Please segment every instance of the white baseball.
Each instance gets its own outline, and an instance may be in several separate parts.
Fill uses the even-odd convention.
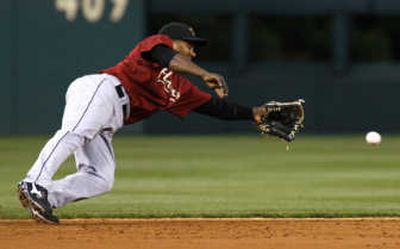
[[[373,131],[371,131],[367,133],[365,138],[367,143],[371,145],[379,145],[381,143],[382,139],[381,135],[377,132]]]

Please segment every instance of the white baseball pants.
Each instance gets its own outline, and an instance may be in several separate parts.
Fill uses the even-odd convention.
[[[110,190],[114,182],[115,158],[111,141],[114,133],[123,126],[124,115],[129,111],[129,98],[121,86],[117,92],[116,86],[120,85],[120,81],[116,77],[106,74],[94,74],[79,78],[72,82],[66,93],[66,103],[61,127],[43,148],[24,181],[33,182],[42,186],[48,190],[48,199],[51,205],[56,208],[78,200],[94,197]],[[52,179],[63,162],[74,153],[77,172],[58,180]],[[124,114],[123,106],[127,110]]]

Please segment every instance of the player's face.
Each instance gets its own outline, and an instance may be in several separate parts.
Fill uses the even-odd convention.
[[[174,40],[174,50],[178,51],[179,53],[188,57],[192,58],[192,59],[196,57],[195,48],[191,43],[181,40]]]

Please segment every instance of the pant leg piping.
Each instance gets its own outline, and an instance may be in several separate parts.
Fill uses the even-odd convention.
[[[35,180],[34,183],[38,182],[37,181],[40,177],[47,162],[50,158],[51,156],[54,152],[63,138],[70,132],[68,130],[58,141],[46,159],[43,163],[40,170],[38,175]]]
[[[98,91],[101,86],[105,80],[104,78],[99,84],[96,89],[91,98],[84,112],[79,120],[72,130],[72,131],[76,131],[75,130],[83,119],[87,112],[94,99],[94,98]]]

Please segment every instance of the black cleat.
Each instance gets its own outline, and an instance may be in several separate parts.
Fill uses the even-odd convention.
[[[51,206],[47,198],[48,194],[47,190],[43,187],[39,185],[32,183],[23,181],[18,184],[17,190],[20,201],[23,207],[29,209],[31,213],[33,219],[42,222],[50,224],[58,224],[59,220],[57,216],[53,215]]]
[[[41,212],[31,208],[30,211],[31,211],[31,215],[33,219],[40,223],[53,224],[59,224],[59,218],[56,216],[51,213],[53,212]]]

